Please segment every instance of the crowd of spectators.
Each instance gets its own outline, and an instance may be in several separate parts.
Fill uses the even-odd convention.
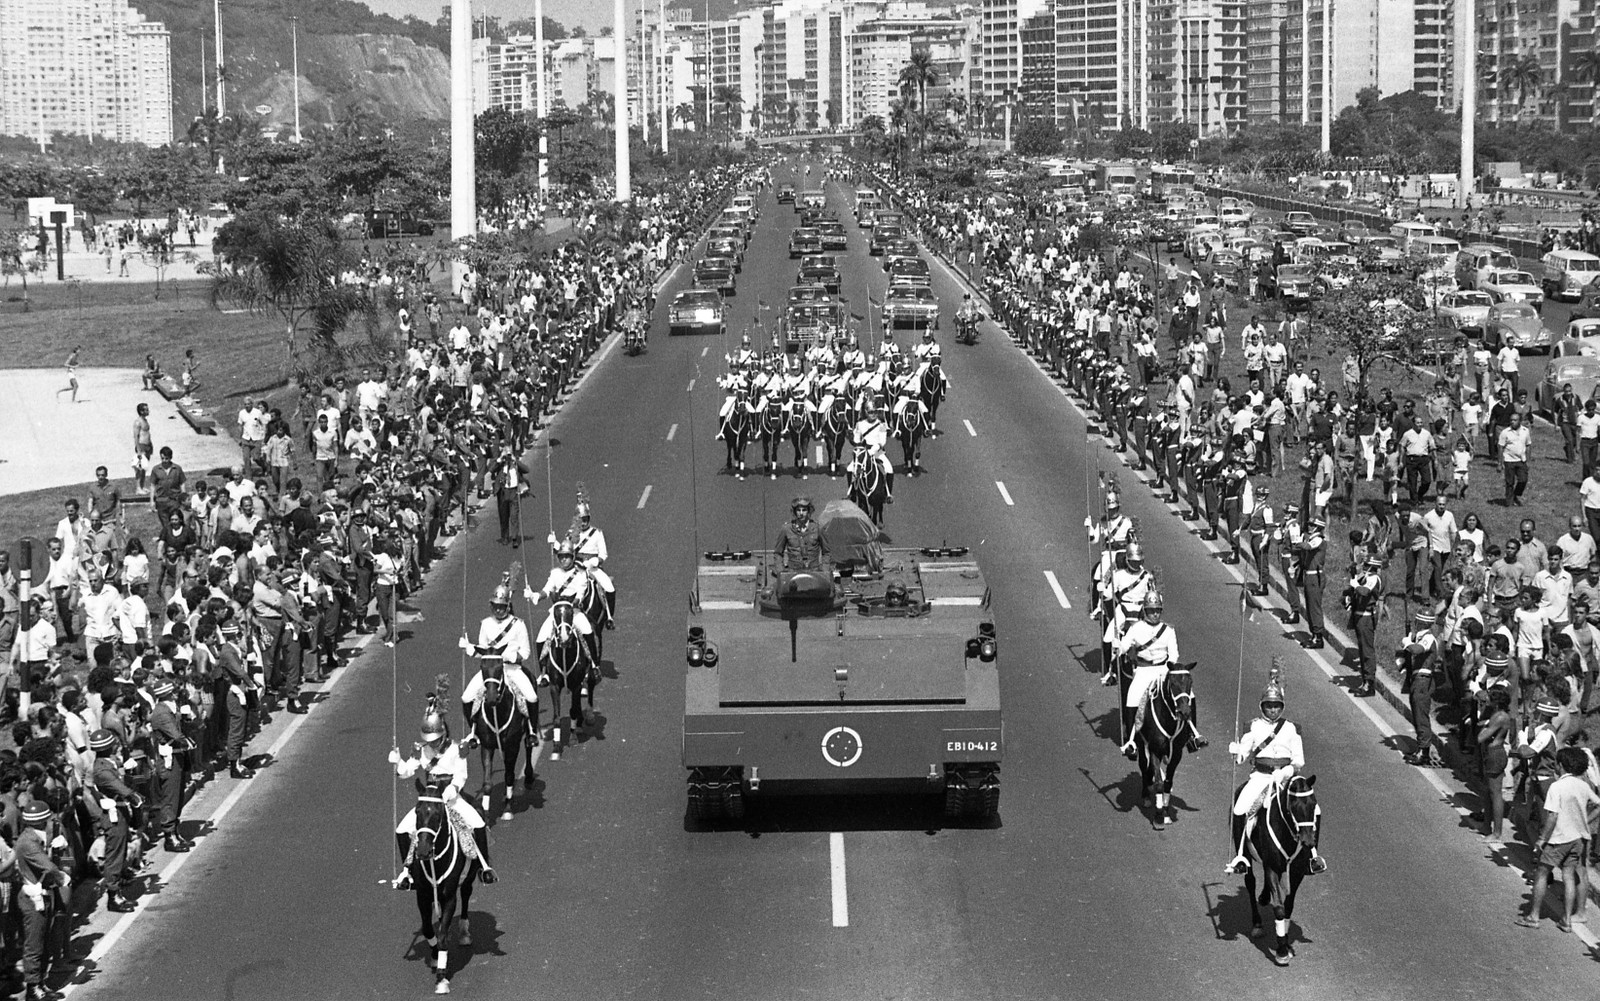
[[[392,647],[401,637],[396,604],[424,586],[443,537],[462,531],[503,468],[518,461],[626,307],[653,298],[656,278],[706,225],[750,168],[726,166],[644,190],[628,213],[606,212],[615,240],[566,242],[491,281],[470,271],[456,296],[420,286],[414,262],[364,265],[361,275],[399,330],[404,349],[383,362],[306,385],[291,406],[246,399],[234,421],[241,459],[230,470],[186,471],[173,461],[172,447],[152,442],[143,404],[134,422],[134,446],[153,460],[141,485],[126,493],[101,467],[84,495],[65,498],[25,600],[9,553],[0,550],[0,710],[15,746],[0,751],[0,915],[6,943],[20,948],[28,992],[43,990],[47,934],[67,926],[97,894],[72,894],[92,882],[112,910],[130,910],[150,850],[187,851],[192,842],[181,821],[183,801],[198,779],[252,777],[248,741],[276,712],[305,713],[316,703],[310,689],[351,662],[348,636],[371,633]]]

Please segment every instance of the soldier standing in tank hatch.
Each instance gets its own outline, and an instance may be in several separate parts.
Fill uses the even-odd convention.
[[[792,518],[779,531],[773,550],[774,559],[781,560],[782,569],[820,570],[822,566],[820,536],[820,526],[812,519],[813,503],[810,497],[801,496],[794,499],[791,506]]]

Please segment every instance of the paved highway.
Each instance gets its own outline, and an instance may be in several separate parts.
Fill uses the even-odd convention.
[[[953,390],[917,481],[901,475],[886,524],[896,544],[969,544],[994,587],[1007,739],[1000,821],[989,828],[952,828],[916,799],[768,801],[742,826],[701,830],[687,822],[679,750],[684,616],[695,548],[757,547],[776,530],[794,493],[841,497],[842,481],[726,477],[713,434],[724,343],[712,338],[669,338],[659,315],[647,355],[605,354],[553,429],[556,520],[565,525],[576,480],[586,482],[612,549],[622,626],[608,637],[599,727],[558,761],[541,760],[536,788],[491,835],[500,884],[477,890],[471,917],[475,948],[458,955],[455,993],[483,998],[948,999],[1223,997],[1422,999],[1588,997],[1596,968],[1572,937],[1512,927],[1523,880],[1499,866],[1417,771],[1402,765],[1361,708],[1265,616],[1243,628],[1245,713],[1257,700],[1272,654],[1286,658],[1290,715],[1301,723],[1327,818],[1322,843],[1333,870],[1302,887],[1296,963],[1279,970],[1249,937],[1242,881],[1219,874],[1228,854],[1224,813],[1236,776],[1223,750],[1232,722],[1241,633],[1233,579],[1142,487],[1125,492],[1163,578],[1184,658],[1197,660],[1203,722],[1215,746],[1186,762],[1175,787],[1181,822],[1158,834],[1137,806],[1137,777],[1116,749],[1113,695],[1098,685],[1096,632],[1084,615],[1086,486],[1110,457],[1055,387],[991,325],[975,348],[944,343]],[[414,741],[423,692],[440,671],[459,678],[462,615],[477,619],[512,551],[494,545],[492,529],[462,540],[417,602],[424,618],[401,643],[393,672],[387,650],[372,648],[184,867],[74,995],[86,999],[409,997],[430,991],[411,895],[392,892],[394,803],[389,765],[392,684],[399,685],[399,741]],[[779,304],[795,271],[784,246],[793,215],[769,196],[733,302],[735,333],[753,318],[758,300]],[[883,275],[852,225],[844,291],[856,304],[882,293]],[[535,575],[543,573],[544,497],[529,503],[525,554]],[[936,264],[934,287],[951,310],[961,288]],[[833,207],[846,213],[846,191],[831,187]]]

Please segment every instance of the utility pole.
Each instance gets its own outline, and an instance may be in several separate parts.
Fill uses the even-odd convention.
[[[299,144],[302,140],[300,112],[297,28],[298,16],[291,16],[293,85],[294,123],[294,143]]]
[[[456,242],[476,234],[475,166],[475,144],[472,81],[472,23],[470,0],[451,0],[451,173],[451,239]],[[459,293],[466,268],[463,262],[457,261],[452,266],[452,290]]]
[[[547,194],[549,185],[548,164],[548,139],[545,121],[549,112],[546,88],[546,60],[543,6],[543,0],[535,0],[534,11],[535,26],[536,98],[536,111],[540,120],[538,176],[539,191],[542,198]]]
[[[614,104],[615,160],[616,186],[615,201],[625,204],[631,200],[631,181],[629,155],[628,105],[625,48],[626,33],[625,0],[613,0],[613,54],[616,97]]]
[[[1463,47],[1460,62],[1464,65],[1461,94],[1461,143],[1458,188],[1459,207],[1465,211],[1471,207],[1471,196],[1475,181],[1475,119],[1477,99],[1477,66],[1475,10],[1469,9],[1466,15]]]
[[[1300,0],[1301,4],[1301,124],[1307,127],[1310,123],[1310,8],[1311,0]]]
[[[669,139],[671,116],[670,98],[673,91],[667,79],[667,41],[665,0],[658,0],[658,17],[659,43],[658,50],[659,70],[657,78],[660,108],[661,150],[664,155],[671,149]]]
[[[220,0],[213,0],[214,14],[214,26],[215,38],[214,42],[216,61],[216,101],[217,113],[219,121],[225,114],[226,105],[225,94],[225,70],[222,27],[220,17]]]

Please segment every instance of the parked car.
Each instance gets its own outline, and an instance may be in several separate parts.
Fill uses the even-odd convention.
[[[1591,317],[1571,320],[1568,324],[1565,339],[1574,341],[1587,343],[1591,345],[1600,345],[1600,318]]]
[[[1550,331],[1544,327],[1538,311],[1531,305],[1525,302],[1498,302],[1492,306],[1485,322],[1484,342],[1486,347],[1497,349],[1503,344],[1508,344],[1520,351],[1550,351],[1553,338]]]
[[[1450,292],[1441,297],[1438,306],[1439,318],[1459,331],[1481,334],[1493,303],[1492,299],[1485,293],[1474,290]]]
[[[725,308],[720,291],[707,288],[690,288],[678,293],[669,305],[669,335],[696,333],[723,334],[725,327]]]
[[[366,229],[368,236],[375,239],[384,239],[407,235],[431,236],[435,231],[434,225],[431,221],[406,214],[388,211],[376,211],[367,214]]]
[[[1543,306],[1543,291],[1534,281],[1531,275],[1524,271],[1491,269],[1479,282],[1478,289],[1487,293],[1496,302],[1525,302],[1537,310]]]

